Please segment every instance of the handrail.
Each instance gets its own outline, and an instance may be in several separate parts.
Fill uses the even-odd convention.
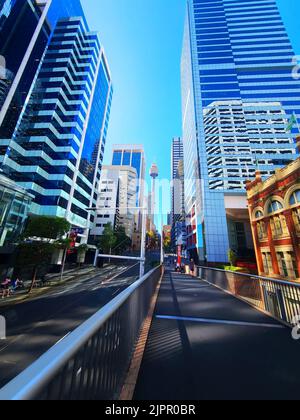
[[[140,279],[127,288],[90,318],[62,340],[55,345],[30,366],[3,388],[0,391],[0,400],[27,400],[34,399],[44,387],[51,382],[60,371],[76,354],[97,332],[110,318],[114,313],[118,311],[121,307],[143,283],[145,283],[161,266],[152,270]]]
[[[240,272],[235,272],[230,270],[226,270],[210,267],[201,266],[197,266],[197,268],[203,269],[207,269],[220,272],[229,273],[249,278],[254,279],[265,281],[270,281],[283,285],[294,286],[300,288],[300,283],[276,279],[269,277],[254,275],[249,274]]]
[[[261,310],[289,327],[293,327],[298,321],[300,310],[300,284],[295,282],[291,282],[253,275],[237,272],[208,267],[198,266],[199,271],[197,274],[200,278],[242,300],[259,310]]]

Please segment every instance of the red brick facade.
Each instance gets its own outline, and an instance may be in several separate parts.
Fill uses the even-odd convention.
[[[248,199],[249,211],[258,267],[259,273],[261,275],[293,281],[300,281],[300,159],[297,160],[281,170],[276,171],[275,175],[263,182],[260,172],[257,172],[255,181],[247,181],[246,187]]]

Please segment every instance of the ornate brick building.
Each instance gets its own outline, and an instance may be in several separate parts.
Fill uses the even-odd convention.
[[[254,241],[258,267],[260,275],[294,281],[300,281],[300,158],[289,165],[280,170],[276,171],[275,175],[268,179],[263,181],[259,171],[257,171],[255,181],[247,181],[246,186],[251,224]]]

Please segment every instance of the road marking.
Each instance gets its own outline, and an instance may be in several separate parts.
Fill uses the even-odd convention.
[[[106,281],[103,281],[102,284],[103,285],[110,283],[119,276],[123,274],[127,271],[128,271],[133,268],[137,266],[138,265],[140,264],[135,264],[135,265],[128,267],[123,271],[121,270],[114,276],[110,278]]]
[[[81,296],[71,302],[67,305],[65,307],[61,307],[59,310],[52,312],[48,318],[38,322],[33,323],[31,328],[24,331],[19,335],[15,336],[15,338],[10,338],[7,336],[5,344],[2,348],[0,346],[0,353],[6,350],[11,346],[18,342],[22,339],[26,339],[28,335],[33,331],[40,326],[44,326],[48,322],[54,319],[56,315],[58,315],[65,311],[67,308],[72,307],[76,303],[81,301]],[[84,286],[84,282],[88,283],[92,281],[99,281],[99,277],[106,273],[107,271],[111,272],[111,267],[107,270],[102,270],[105,272],[93,276],[90,280],[86,279],[76,284],[72,284],[71,287],[76,286],[80,287]],[[54,298],[63,292],[63,293],[67,292],[64,289],[63,291],[41,295],[41,296],[28,300],[27,304],[28,303],[39,300],[45,298]],[[112,278],[110,280],[114,279],[120,275],[140,264],[138,263],[132,266],[127,266],[123,272],[120,272]],[[91,291],[91,288],[86,288],[86,291]],[[57,287],[65,287],[65,284],[61,284],[63,285]],[[109,284],[108,280],[105,285]],[[118,269],[119,267],[112,266]],[[89,284],[86,285],[89,286]]]
[[[157,315],[156,317],[157,319],[172,320],[180,321],[193,322],[208,324],[218,324],[222,325],[241,326],[257,327],[266,328],[281,329],[285,329],[286,327],[282,325],[273,324],[261,323],[242,322],[225,320],[210,319],[204,318],[195,318],[185,317],[169,316]]]

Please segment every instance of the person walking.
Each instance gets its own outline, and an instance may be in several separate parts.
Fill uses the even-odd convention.
[[[4,281],[3,283],[2,281],[1,288],[3,289],[2,298],[3,300],[6,297],[10,297],[10,292],[11,280],[8,276]]]
[[[191,259],[189,269],[190,267],[190,273],[193,277],[195,274],[195,264],[193,259]]]

